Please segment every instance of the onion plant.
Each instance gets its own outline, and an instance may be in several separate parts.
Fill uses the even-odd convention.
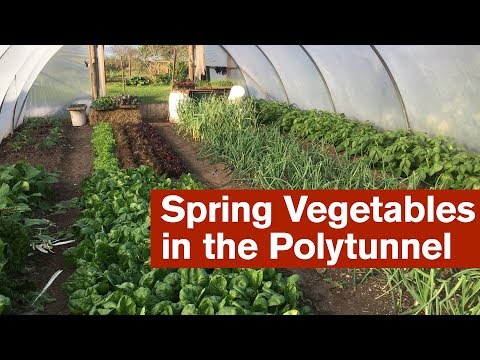
[[[385,171],[387,163],[379,170],[372,171],[373,166],[368,157],[359,156],[353,160],[346,153],[337,153],[332,146],[319,139],[310,142],[301,140],[293,134],[281,130],[281,126],[273,118],[280,113],[300,111],[292,107],[278,106],[266,122],[255,100],[248,98],[240,103],[229,102],[223,97],[210,97],[199,100],[186,100],[180,104],[178,131],[191,136],[202,143],[202,154],[216,162],[224,162],[232,168],[234,176],[248,183],[254,188],[269,189],[415,189],[420,182],[415,173],[404,180]],[[394,313],[420,314],[480,314],[480,269],[401,269],[370,269],[362,272],[363,276],[358,278],[359,271],[354,269],[354,287],[373,274],[385,276],[385,290],[392,295]]]

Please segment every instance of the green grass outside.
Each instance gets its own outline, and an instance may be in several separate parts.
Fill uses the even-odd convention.
[[[138,97],[141,104],[145,104],[160,103],[168,102],[168,98],[170,93],[171,87],[168,85],[155,85],[151,85],[139,86],[126,86],[125,89],[127,95],[132,95]],[[106,84],[107,90],[107,96],[115,96],[122,95],[122,82],[109,82]]]

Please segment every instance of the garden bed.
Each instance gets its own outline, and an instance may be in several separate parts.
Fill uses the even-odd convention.
[[[155,129],[148,124],[115,124],[113,128],[116,142],[116,152],[123,168],[134,168],[147,162],[153,163],[156,168],[157,172],[162,171],[160,167],[162,159],[170,158],[164,154],[171,151],[182,158],[186,169],[192,171],[195,176],[211,188],[218,188],[245,189],[249,184],[233,180],[229,168],[222,164],[217,163],[213,164],[200,158],[200,147],[187,137],[178,136],[170,123],[155,124]],[[378,300],[374,299],[382,294],[382,290],[374,281],[368,280],[354,292],[352,288],[347,286],[344,276],[350,276],[348,271],[342,270],[333,270],[326,274],[320,274],[314,269],[297,269],[285,271],[290,275],[296,272],[302,274],[301,285],[304,292],[314,313],[325,314],[373,314],[390,312],[388,299],[385,295]],[[68,313],[65,296],[61,289],[62,283],[71,270],[64,274],[55,282],[50,291],[56,298],[61,300],[47,305],[47,313]],[[47,275],[58,269],[44,269],[42,281],[38,282],[40,287],[49,279]],[[70,146],[77,148],[79,139],[69,138]],[[147,134],[157,140],[145,141]],[[132,146],[141,142],[144,146]],[[62,262],[61,254],[57,254]],[[78,166],[85,166],[82,162]],[[75,220],[74,216],[69,224]],[[91,130],[90,126],[84,128]]]
[[[303,305],[303,297],[298,285],[299,275],[286,276],[274,269],[151,269],[149,260],[150,252],[150,237],[149,198],[151,189],[201,189],[205,187],[186,172],[173,182],[163,174],[155,174],[153,168],[142,166],[121,171],[115,153],[112,126],[104,122],[94,128],[92,139],[95,171],[92,177],[85,180],[82,187],[83,193],[81,203],[85,208],[74,226],[75,233],[82,238],[81,244],[65,253],[67,260],[77,268],[64,284],[64,288],[69,297],[69,309],[74,314],[105,315],[109,314],[126,315],[211,315],[282,314],[293,315],[310,313],[310,308]],[[139,135],[158,145],[159,134],[145,123],[129,129],[128,134],[140,142]]]
[[[0,164],[12,164],[19,161],[26,161],[33,165],[39,164],[43,164],[47,170],[52,171],[58,168],[61,156],[60,149],[66,145],[64,141],[64,130],[69,128],[69,121],[60,119],[50,119],[36,118],[23,124],[16,129],[14,134],[4,139],[0,145]]]
[[[368,314],[393,314],[393,308],[390,295],[380,279],[373,277],[367,277],[362,283],[355,287],[353,280],[353,270],[347,269],[327,269],[326,271],[314,269],[283,269],[285,273],[289,275],[296,273],[301,275],[300,285],[310,306],[315,314],[363,315]],[[194,141],[190,136],[178,135],[176,125],[170,123],[153,124],[160,133],[176,151],[194,175],[211,189],[247,189],[251,188],[248,182],[241,181],[232,174],[232,168],[225,163],[213,161],[202,155],[202,145]]]
[[[98,123],[103,122],[107,122],[113,124],[141,123],[141,117],[140,110],[137,108],[134,109],[126,109],[104,110],[99,110],[91,109],[89,115],[89,122],[92,126]]]
[[[261,175],[256,183],[244,176],[244,181],[238,180],[243,168],[231,164],[225,156],[222,162],[218,156],[213,162],[204,158],[205,143],[197,143],[189,136],[178,135],[174,130],[176,126],[169,123],[158,123],[153,127],[149,124],[141,122],[131,124],[120,116],[114,124],[113,131],[119,165],[138,175],[136,168],[140,165],[151,165],[159,177],[165,172],[175,178],[190,170],[196,178],[211,188],[245,189],[251,187],[261,187]],[[361,272],[345,269],[286,269],[281,271],[289,275],[296,273],[301,275],[300,286],[315,314],[389,314],[393,312],[391,297],[381,277],[367,276],[367,272]],[[30,141],[22,146],[31,146],[31,151],[27,153],[31,160],[40,163],[50,161],[50,169],[63,171],[59,184],[55,185],[56,201],[69,199],[80,194],[79,187],[81,180],[91,173],[91,126],[86,126],[79,129],[67,126],[59,148],[45,155],[35,148],[36,144]],[[39,288],[43,287],[53,272],[61,268],[65,270],[48,291],[58,300],[45,306],[47,314],[68,314],[66,298],[60,287],[71,271],[63,265],[63,258],[60,252],[56,254],[46,254],[36,266],[35,282]],[[231,133],[224,123],[217,123],[222,129],[222,135],[219,139],[218,149],[222,149],[240,142],[246,133],[237,131]],[[0,153],[4,154],[3,158],[13,162],[25,155],[24,149],[15,152],[8,139],[0,145]],[[64,229],[68,229],[79,213],[78,209],[68,210],[65,215],[52,215],[52,219]],[[260,165],[262,159],[253,153],[249,155],[244,152],[236,151],[239,161],[244,157],[245,164]],[[103,186],[113,186],[114,191],[122,193],[122,189],[116,187],[105,177],[98,177],[96,182],[92,182],[87,186],[91,189],[98,185],[101,192]],[[287,149],[295,150],[297,160],[308,147],[307,142],[298,147],[292,142]],[[38,143],[51,132],[42,129],[43,135],[29,135]],[[126,306],[117,311],[131,311],[125,299],[121,301],[119,305]],[[128,235],[134,226],[126,227],[121,229]],[[268,150],[261,153],[261,158],[269,158]],[[154,310],[170,312],[169,307]],[[205,134],[194,132],[197,139]],[[179,184],[192,184],[181,179]],[[292,180],[293,173],[289,173],[287,179]],[[90,254],[96,253],[85,245]],[[75,307],[77,312],[82,312],[81,307]],[[331,149],[325,149],[328,156]],[[231,177],[234,169],[236,177]],[[343,160],[338,165],[345,165]],[[115,110],[121,112],[130,110]],[[142,184],[132,184],[136,187]],[[243,170],[244,175],[249,173]]]
[[[47,198],[48,207],[44,209],[35,210],[35,218],[43,218],[52,222],[48,232],[43,232],[43,235],[67,233],[80,212],[71,200],[80,195],[80,184],[84,177],[91,173],[91,129],[88,125],[80,128],[74,128],[67,119],[47,119],[37,118],[23,125],[16,130],[13,136],[6,139],[0,144],[0,165],[24,162],[35,165],[44,165],[47,171],[59,173],[58,182],[52,185],[53,192]],[[14,311],[18,312],[52,314],[68,314],[67,298],[61,286],[73,270],[65,264],[62,252],[73,244],[67,244],[53,248],[54,253],[46,254],[29,249],[34,254],[28,257],[26,265],[27,271],[17,278],[34,284],[32,288],[36,293],[22,295],[25,303]],[[50,287],[45,295],[32,305],[34,299],[38,293],[46,284],[54,273],[59,270],[63,270]],[[59,123],[60,127],[58,139],[54,130]],[[26,140],[23,144],[21,140]]]
[[[231,167],[234,177],[246,180],[251,187],[265,189],[398,189],[406,188],[413,189],[423,186],[434,188],[476,188],[480,181],[480,157],[469,153],[440,137],[428,138],[424,135],[403,130],[380,132],[367,123],[362,124],[346,119],[344,115],[311,110],[303,111],[292,106],[248,99],[238,105],[229,103],[224,99],[212,97],[198,102],[189,101],[183,102],[179,109],[180,120],[177,126],[178,130],[200,143],[201,153],[214,162],[221,160]],[[338,288],[356,288],[355,295],[362,293],[358,285],[379,281],[381,292],[370,301],[390,298],[390,309],[396,313],[427,314],[479,314],[480,287],[476,286],[480,277],[480,269],[415,269],[374,269],[366,271],[328,269],[324,280]],[[331,155],[332,144],[335,148],[335,156]]]
[[[116,142],[116,153],[123,168],[137,167],[141,165],[145,165],[151,167],[159,174],[167,174],[167,176],[174,178],[179,178],[182,174],[187,172],[187,168],[183,160],[178,156],[174,150],[156,130],[153,126],[145,122],[135,124],[126,124],[124,125],[116,124],[112,127]]]

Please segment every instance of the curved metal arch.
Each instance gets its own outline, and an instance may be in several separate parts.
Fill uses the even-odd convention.
[[[2,89],[5,85],[5,92],[0,99],[0,116],[3,125],[0,142],[11,130],[13,124],[13,131],[23,119],[25,114],[26,102],[32,86],[38,76],[45,66],[56,53],[66,45],[56,45],[38,46],[34,46],[29,46],[31,48],[25,56],[17,56],[15,64],[17,70],[10,72],[15,75],[11,78],[8,76],[3,78]],[[1,59],[6,60],[3,56],[13,50],[17,51],[14,46],[9,46],[0,56]],[[16,96],[8,96],[9,92],[14,91]],[[6,104],[7,96],[10,103]]]
[[[370,47],[379,59],[382,64],[384,67],[391,81],[396,93],[399,100],[403,115],[404,115],[405,122],[406,128],[407,130],[411,130],[408,115],[404,101],[397,83],[393,75],[381,54],[380,53],[376,48],[374,45],[370,45]]]
[[[322,73],[317,64],[314,60],[310,54],[305,48],[303,45],[299,45],[299,46],[305,53],[317,71],[322,80],[327,91],[328,97],[329,95],[329,100],[333,109],[333,112],[336,112],[336,108],[333,99],[330,89]]]
[[[29,68],[32,68],[31,62],[33,61],[35,65],[37,61],[44,55],[45,51],[40,48],[36,48],[38,49],[33,50],[30,56],[26,57],[12,79],[6,90],[5,95],[2,100],[2,103],[0,107],[0,112],[5,112],[4,106],[5,100],[10,90],[14,85],[15,89],[16,97],[13,107],[9,113],[4,113],[3,115],[9,118],[11,133],[16,129],[18,122],[16,120],[17,108],[21,93],[25,84],[27,80],[30,75]],[[18,80],[18,72],[23,69],[27,69],[27,73],[22,82],[22,79]]]
[[[11,45],[10,45],[4,50],[6,51],[3,51],[0,55],[0,61],[1,59],[8,50],[10,49]]]
[[[250,96],[250,93],[247,86],[244,74],[244,71],[235,59],[226,48],[222,45],[217,45],[219,46],[226,52],[228,56],[234,60],[238,67],[240,71],[240,73],[244,81],[246,87],[247,95]]]
[[[247,71],[243,69],[240,65],[230,53],[223,45],[217,45],[219,46],[234,60],[237,65],[239,69],[246,86],[246,90],[249,97],[250,96],[250,92],[248,88],[244,74],[245,74],[272,100],[275,100],[264,87],[255,80],[254,79]]]
[[[17,104],[19,101],[21,105],[19,109],[16,113],[14,120],[14,126],[19,126],[17,125],[23,118],[23,111],[31,88],[36,79],[40,73],[50,60],[56,53],[62,49],[64,45],[52,47],[41,54],[36,62],[31,66],[31,70],[24,82],[20,91],[19,95],[17,99]]]
[[[1,113],[5,99],[7,95],[7,94],[6,92],[1,102],[0,103],[0,113]]]
[[[15,45],[9,47],[2,56],[2,60],[7,62],[9,65],[8,69],[2,73],[2,77],[0,77],[0,96],[5,97],[10,86],[15,77],[22,69],[23,65],[27,62],[29,58],[34,57],[40,50],[41,46],[37,45],[21,45],[15,46]]]
[[[245,73],[251,81],[257,85],[272,101],[276,101],[273,96],[271,96],[269,92],[260,84],[247,72],[245,70]]]
[[[276,75],[280,82],[284,91],[287,102],[287,104],[290,104],[290,102],[286,88],[277,70],[269,58],[265,53],[258,45],[254,45],[262,54],[266,59],[275,71]]]

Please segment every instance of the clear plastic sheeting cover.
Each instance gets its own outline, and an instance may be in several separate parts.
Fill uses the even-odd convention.
[[[205,65],[211,67],[229,67],[232,69],[228,69],[226,75],[218,74],[214,71],[210,71],[210,80],[230,80],[239,85],[246,87],[245,81],[240,70],[235,62],[221,46],[217,45],[204,45],[205,59]]]
[[[26,101],[25,112],[24,116],[27,117],[57,115],[67,116],[66,107],[70,104],[76,102],[87,103],[91,103],[89,70],[84,62],[88,62],[88,46],[65,46],[55,54],[45,66],[36,79],[31,88]]]
[[[405,128],[405,122],[400,102],[388,73],[380,60],[369,45],[355,45],[341,46],[329,45],[327,46],[305,46],[323,74],[331,92],[336,111],[340,113],[345,113],[348,117],[358,120],[369,120],[382,129]]]
[[[263,45],[259,47],[275,67],[287,93],[290,103],[296,104],[299,108],[306,109],[316,108],[334,111],[333,106],[330,100],[329,94],[320,74],[315,67],[315,66],[301,47],[293,45]]]
[[[276,70],[269,60],[256,45],[224,45],[225,50],[231,55],[240,68],[244,75],[249,77],[267,96],[273,100],[287,102],[288,100],[285,90]]]
[[[227,66],[227,59],[228,55],[222,47],[217,45],[204,45],[205,60],[205,64],[208,66]]]
[[[22,71],[17,73],[15,84],[15,89],[22,89],[19,91],[17,90],[15,105],[13,111],[9,115],[8,111],[3,111],[2,114],[12,117],[14,129],[23,122],[23,116],[25,108],[25,101],[27,96],[34,81],[44,66],[48,61],[62,46],[55,46],[53,47],[46,47],[37,52],[38,56],[36,58],[32,56],[26,61],[22,67]]]
[[[227,75],[210,71],[211,79],[230,79],[246,87],[248,94],[254,97],[292,103],[304,109],[313,108],[344,113],[349,117],[361,121],[369,120],[381,129],[404,129],[408,127],[415,131],[422,131],[432,135],[445,135],[471,150],[480,152],[479,134],[480,122],[480,46],[430,45],[425,46],[387,45],[205,45],[205,66],[230,68]],[[36,45],[0,45],[0,141],[23,121],[24,116],[41,116],[61,113],[70,102],[86,102],[90,97],[89,72],[85,64],[88,59],[86,46]]]
[[[88,61],[87,46],[70,46],[52,45],[12,45],[8,46],[0,45],[0,141],[7,136],[18,126],[22,123],[25,115],[29,116],[36,115],[41,116],[54,114],[67,104],[78,99],[89,99],[89,72],[85,65],[84,60]],[[31,102],[27,105],[27,98],[35,81],[42,81],[43,75],[41,75],[42,70],[46,70],[44,74],[50,74],[50,81],[42,86],[38,86],[35,97],[43,96],[43,101]],[[57,97],[47,96],[47,92],[51,92],[56,89]],[[61,82],[73,84],[70,86],[61,86]],[[58,66],[51,65],[45,66],[49,62]],[[73,62],[76,66],[71,66]]]
[[[9,45],[0,45],[0,57],[2,57],[2,56],[6,51],[9,47]]]
[[[15,120],[16,114],[22,112],[17,108],[18,98],[24,90],[25,83],[32,68],[40,61],[42,56],[51,47],[46,47],[38,45],[19,45],[17,46],[3,46],[3,52],[0,58],[0,141],[14,130],[16,121]]]
[[[273,100],[274,100],[271,96],[248,75],[245,74],[245,80],[246,86],[248,90],[249,95],[258,99]]]
[[[480,46],[439,46],[435,45],[421,46],[382,46],[376,47],[379,52],[394,75],[405,105],[411,128],[416,131],[426,132],[430,134],[444,135],[454,138],[458,144],[461,144],[472,150],[480,151]]]

